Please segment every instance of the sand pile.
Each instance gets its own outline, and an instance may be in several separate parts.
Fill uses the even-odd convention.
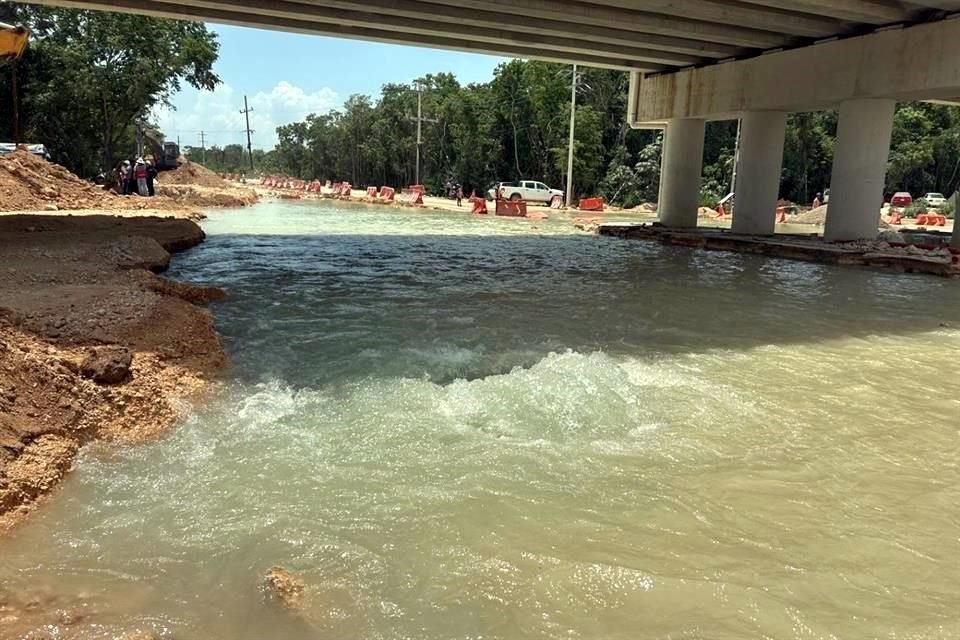
[[[183,207],[212,208],[224,207],[229,208],[237,208],[255,204],[260,198],[255,190],[238,187],[220,187],[216,188],[200,186],[191,184],[157,184],[157,194],[174,202]]]
[[[828,210],[828,204],[788,218],[787,222],[791,224],[808,224],[822,226],[825,224]],[[883,229],[888,229],[892,226],[882,219],[878,219],[878,228]]]
[[[699,207],[698,212],[698,218],[716,218],[718,215],[716,209],[711,209],[707,207]]]
[[[78,177],[59,165],[48,162],[23,150],[0,156],[0,211],[23,211],[64,209],[121,208],[125,201]]]
[[[217,188],[224,188],[229,185],[219,175],[197,163],[187,161],[175,170],[162,172],[157,179],[158,183],[168,185],[196,185]]]
[[[825,224],[828,209],[828,205],[824,205],[792,217],[788,220],[792,224],[809,224],[821,226]]]

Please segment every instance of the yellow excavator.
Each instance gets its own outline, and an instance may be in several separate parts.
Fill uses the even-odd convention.
[[[4,23],[0,23],[0,57],[5,58],[9,56],[19,59],[26,47],[29,39],[29,32],[25,27],[8,25]]]

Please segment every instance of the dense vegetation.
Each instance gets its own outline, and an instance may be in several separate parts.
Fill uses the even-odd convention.
[[[219,49],[214,35],[201,24],[0,2],[0,21],[25,24],[35,32],[32,44],[19,66],[22,137],[46,144],[55,159],[82,175],[91,176],[133,150],[134,122],[165,101],[184,83],[203,89],[213,88],[219,81],[213,69]],[[434,122],[424,122],[421,179],[435,193],[448,182],[483,191],[497,180],[536,179],[564,189],[572,69],[558,64],[515,60],[499,66],[490,82],[463,86],[450,74],[427,75],[421,82],[424,116]],[[272,150],[255,152],[256,169],[307,178],[347,180],[357,185],[410,185],[415,177],[417,91],[412,85],[389,83],[376,99],[361,94],[348,97],[341,109],[278,127],[279,144]],[[658,132],[630,130],[625,124],[627,75],[617,71],[586,69],[579,75],[576,114],[575,192],[582,195],[598,194],[625,206],[656,200],[662,140]],[[960,108],[909,102],[898,107],[886,191],[908,190],[916,196],[930,190],[950,194],[960,186]],[[781,188],[782,197],[806,204],[829,184],[837,117],[835,112],[796,113],[789,118]],[[704,163],[703,199],[708,202],[730,191],[737,122],[708,123]],[[220,148],[186,150],[194,161],[203,156],[212,169],[234,173],[249,171],[249,162],[239,144]],[[10,73],[0,68],[0,139],[11,139]]]
[[[436,193],[448,182],[482,190],[498,180],[537,179],[563,189],[565,185],[571,70],[561,65],[516,60],[499,65],[491,82],[461,86],[451,74],[430,75],[422,79],[424,116],[437,121],[425,124],[421,180]],[[417,90],[410,84],[386,84],[377,100],[361,95],[350,96],[341,109],[280,127],[277,148],[257,158],[260,168],[305,178],[344,179],[358,185],[405,185],[414,181]],[[628,206],[657,199],[662,139],[658,132],[630,130],[625,124],[628,77],[622,72],[588,69],[580,76],[577,103],[575,189],[578,194],[599,194],[616,203]],[[960,186],[960,108],[907,102],[897,109],[886,194],[903,189],[919,195],[931,190],[950,194]],[[836,111],[791,114],[786,137],[781,196],[805,204],[829,185],[837,122]],[[737,126],[735,121],[708,123],[704,162],[703,201],[713,201],[730,191]],[[208,162],[224,158],[223,170],[243,169],[242,149],[238,145],[208,152]]]
[[[117,159],[134,153],[137,119],[146,119],[151,110],[177,92],[184,82],[199,89],[212,89],[220,82],[213,70],[219,48],[215,36],[202,24],[111,13],[53,8],[13,3],[0,3],[0,22],[26,25],[32,32],[31,43],[18,67],[22,140],[46,144],[54,160],[87,177],[113,166]],[[0,139],[7,141],[14,137],[9,66],[0,67]]]

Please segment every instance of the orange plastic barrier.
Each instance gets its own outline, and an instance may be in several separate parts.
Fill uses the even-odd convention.
[[[477,197],[471,197],[472,206],[472,213],[479,215],[487,215],[488,213],[487,207],[485,199]]]
[[[916,224],[920,226],[945,226],[946,220],[945,216],[934,214],[921,214],[916,217]]]
[[[892,225],[902,225],[902,214],[898,212],[894,212],[890,217],[888,223]]]
[[[403,204],[414,206],[423,206],[423,195],[421,192],[404,189],[402,193],[396,196],[396,201]]]
[[[387,186],[383,186],[380,190],[378,197],[383,200],[389,201],[393,201],[395,197],[395,189]]]
[[[351,197],[352,184],[344,182],[340,186],[340,191],[336,194],[342,197]]]
[[[580,200],[578,208],[582,211],[604,211],[604,201],[602,197],[598,197],[596,198],[586,198]]]
[[[367,196],[371,198],[375,198],[377,195],[377,188],[373,186],[368,186],[367,191]]]
[[[717,218],[723,219],[726,215],[726,212],[722,204],[717,206],[715,210],[717,214]]]
[[[425,189],[424,185],[410,185],[408,188],[409,191],[418,191],[422,194],[423,194],[425,193]]]
[[[778,224],[782,224],[786,222],[786,211],[782,208],[777,210],[775,222]]]
[[[496,207],[495,216],[511,217],[527,217],[527,203],[522,200],[513,201],[501,199],[496,200]]]

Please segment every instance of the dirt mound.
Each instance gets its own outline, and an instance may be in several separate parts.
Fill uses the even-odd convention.
[[[180,212],[189,206],[168,197],[157,197],[149,198],[120,196],[82,179],[61,166],[47,161],[23,150],[0,156],[0,212],[20,211],[95,210],[120,211],[132,211],[155,210]]]
[[[164,172],[159,175],[157,179],[160,184],[187,185],[195,185],[218,188],[224,188],[228,186],[225,180],[214,172],[199,164],[188,161],[176,169]]]
[[[76,176],[60,165],[48,162],[23,150],[0,156],[0,211],[13,211],[102,208],[118,208],[124,200]]]
[[[237,208],[255,204],[259,198],[255,190],[236,187],[221,187],[215,188],[186,184],[157,184],[157,194],[185,207],[210,208],[220,207]]]
[[[698,218],[717,218],[717,211],[713,209],[706,207],[699,207],[698,212]]]
[[[794,224],[809,224],[821,226],[825,224],[828,209],[828,205],[824,205],[819,207],[794,216],[789,219],[789,223]]]
[[[822,205],[822,206],[788,218],[787,222],[791,224],[809,224],[819,226],[825,226],[828,209],[828,205]],[[892,227],[882,218],[878,220],[878,228],[883,229],[888,229]]]

